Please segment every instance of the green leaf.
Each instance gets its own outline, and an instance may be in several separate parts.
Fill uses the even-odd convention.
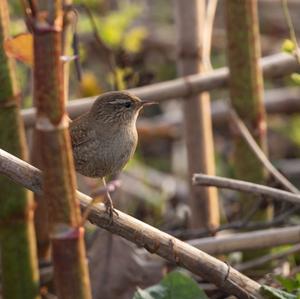
[[[274,288],[264,285],[263,285],[260,290],[261,294],[265,296],[266,298],[275,299],[297,299],[297,296],[293,294]]]
[[[157,285],[155,285],[144,290],[143,290],[139,288],[138,289],[133,298],[134,299],[161,299],[165,298],[167,290],[166,289],[166,288],[159,284]]]
[[[105,43],[114,48],[119,47],[121,44],[124,36],[126,32],[132,24],[135,19],[140,15],[142,11],[142,7],[139,5],[135,5],[131,4],[129,5],[125,4],[121,6],[120,10],[112,12],[111,14],[104,18],[100,18],[102,19],[97,21],[99,32]]]
[[[283,287],[285,289],[289,292],[291,292],[297,289],[299,285],[298,281],[292,278],[283,277],[281,276],[277,276],[276,278],[280,283]]]
[[[142,42],[145,38],[147,35],[147,30],[143,27],[139,26],[141,27],[136,27],[132,29],[125,35],[123,43],[123,47],[129,52],[136,53],[140,50]]]
[[[295,277],[296,280],[298,284],[298,287],[300,287],[300,273],[297,273]]]
[[[122,68],[116,67],[114,70],[114,75],[113,73],[109,73],[108,80],[111,84],[116,84],[116,85],[119,90],[123,90],[127,88],[125,80],[125,76],[130,74],[133,71],[129,68]]]
[[[161,283],[153,286],[144,290],[138,289],[133,298],[134,299],[194,299],[208,299],[208,298],[202,289],[200,289],[196,281],[187,275],[177,271],[175,271],[168,274],[161,282]]]
[[[285,39],[283,43],[281,48],[283,49],[281,50],[287,53],[293,53],[293,52],[295,49],[296,48],[294,43],[293,41],[289,39]]]
[[[291,73],[291,78],[292,80],[295,84],[300,85],[300,74],[298,73],[293,73],[292,75]]]

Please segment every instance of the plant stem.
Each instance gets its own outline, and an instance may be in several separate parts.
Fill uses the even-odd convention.
[[[70,138],[68,130],[68,118],[65,111],[64,77],[61,57],[62,53],[62,26],[63,22],[62,1],[58,0],[49,1],[41,0],[37,9],[37,15],[33,22],[34,44],[34,88],[35,102],[37,106],[37,119],[36,126],[39,131],[44,170],[44,195],[47,201],[49,216],[50,236],[52,245],[54,272],[54,278],[58,297],[66,299],[91,299],[91,294],[88,271],[86,260],[82,227],[80,227],[81,221],[79,206],[75,195],[76,183]]]
[[[8,299],[28,299],[39,298],[38,277],[36,253],[36,246],[33,219],[34,204],[32,194],[22,187],[15,184],[6,178],[2,176],[0,178],[1,200],[0,219],[1,255],[3,298]],[[8,4],[6,0],[0,0],[0,83],[1,87],[0,92],[0,147],[13,154],[23,159],[27,160],[27,152],[24,129],[19,110],[20,92],[17,85],[14,61],[5,55],[3,44],[8,35],[9,29],[9,17]]]
[[[210,115],[210,98],[208,92],[197,95],[187,95],[183,103],[184,118],[185,138],[187,150],[188,170],[188,177],[190,178],[192,174],[199,171],[209,174],[214,174],[215,170],[214,151],[212,127],[212,121]],[[204,61],[208,64],[209,57],[203,57],[199,50],[203,46],[204,19],[206,6],[205,1],[199,0],[190,0],[188,4],[180,0],[174,1],[175,7],[175,16],[178,35],[178,61],[177,65],[178,73],[182,76],[205,72]],[[189,203],[192,212],[190,222],[192,228],[204,227],[214,229],[219,225],[219,207],[217,190],[214,188],[206,188],[190,185]],[[210,49],[207,49],[206,55],[210,55]]]
[[[232,105],[252,134],[262,150],[267,154],[267,148],[266,131],[267,127],[263,102],[263,84],[262,71],[259,64],[260,55],[259,28],[257,10],[257,1],[234,1],[226,0],[226,16],[228,47],[228,59],[230,71],[230,77],[229,81],[231,101]],[[236,177],[246,181],[258,183],[263,183],[266,179],[266,172],[263,166],[258,160],[240,134],[235,134],[234,144],[235,144],[234,155],[234,168]],[[241,215],[245,215],[251,208],[253,204],[253,196],[248,194],[242,194]],[[265,220],[272,218],[272,206],[268,203],[265,209],[261,209],[254,215],[254,219]]]

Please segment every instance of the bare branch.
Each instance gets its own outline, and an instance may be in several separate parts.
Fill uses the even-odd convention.
[[[193,179],[193,184],[198,185],[208,186],[212,186],[240,191],[244,192],[253,193],[259,195],[267,196],[274,199],[281,201],[286,201],[295,204],[300,204],[300,195],[285,191],[253,183],[243,181],[239,180],[224,178],[223,177],[211,176],[203,174],[194,174]]]
[[[168,233],[177,238],[179,238],[182,240],[189,240],[211,236],[216,234],[219,232],[229,230],[249,230],[247,231],[266,229],[271,228],[276,226],[281,225],[287,222],[288,216],[298,211],[300,207],[298,205],[297,208],[290,209],[286,212],[279,215],[273,219],[268,221],[255,221],[246,223],[243,221],[235,221],[230,223],[222,224],[217,228],[213,230],[209,229],[194,229],[169,231]]]
[[[266,248],[271,248],[277,246],[289,244],[296,244],[300,242],[300,227],[298,224],[297,226],[293,226],[281,228],[263,230],[248,232],[231,234],[214,237],[210,237],[192,240],[188,243],[202,250],[211,254],[216,255],[238,251],[244,251],[261,249]]]
[[[260,284],[250,279],[229,266],[225,263],[201,251],[190,245],[183,242],[120,211],[118,211],[119,216],[114,218],[112,223],[103,204],[98,204],[92,208],[88,219],[93,223],[113,233],[117,234],[138,245],[145,247],[149,252],[157,254],[173,263],[175,263],[210,281],[229,294],[233,294],[240,298],[262,298],[259,292]],[[42,180],[42,174],[40,170],[0,149],[0,173],[4,174],[16,182],[33,191],[41,194]],[[77,190],[77,195],[80,200],[81,206],[84,210],[89,205],[91,198]]]
[[[158,101],[158,102],[176,98],[183,98],[189,95],[194,95],[204,91],[209,91],[218,88],[226,87],[228,78],[228,67],[223,67],[206,74],[198,74],[163,82],[153,84],[128,90],[130,92],[138,96],[144,100]],[[272,55],[261,59],[261,64],[265,77],[269,78],[289,74],[299,69],[299,66],[296,59],[291,55],[284,53]],[[97,96],[91,97],[73,100],[69,103],[67,108],[70,116],[72,118],[76,117],[89,110]],[[35,120],[35,109],[31,108],[22,111],[22,113],[26,126],[34,126]],[[228,115],[223,106],[218,109],[215,116],[223,120],[227,118]],[[275,105],[270,102],[270,109],[273,110]]]
[[[296,244],[296,245],[283,251],[279,252],[270,253],[270,254],[262,256],[256,259],[254,259],[239,265],[237,265],[237,269],[240,271],[244,271],[253,268],[258,267],[269,262],[273,261],[277,259],[281,259],[286,257],[286,256],[294,254],[300,251],[300,244]]]

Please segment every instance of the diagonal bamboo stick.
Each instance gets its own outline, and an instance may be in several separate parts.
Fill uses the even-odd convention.
[[[229,266],[225,263],[165,233],[130,216],[118,210],[119,217],[115,217],[112,223],[103,204],[98,204],[92,208],[88,219],[93,223],[113,233],[117,234],[138,245],[144,247],[152,253],[155,253],[166,259],[183,267],[215,284],[221,289],[230,294],[233,294],[240,298],[263,298],[260,294],[260,285],[256,282],[245,276]],[[31,165],[0,149],[0,173],[4,174],[14,181],[35,192],[41,194],[42,190],[42,175],[41,171]],[[80,200],[81,207],[84,209],[88,206],[91,198],[77,190],[77,196]]]
[[[202,238],[191,240],[188,243],[210,254],[221,254],[235,251],[248,250],[260,248],[268,248],[281,245],[300,243],[300,226],[289,226],[291,227],[275,228],[223,236]],[[119,211],[120,217],[115,219],[112,224],[105,211],[105,207],[101,204],[92,208],[89,220],[94,222],[96,225],[121,236],[138,245],[150,249],[154,242],[154,238],[160,242],[160,231],[148,225],[144,226],[144,223]],[[8,177],[15,182],[20,184],[36,193],[41,194],[42,190],[41,186],[42,182],[42,172],[31,165],[0,149],[0,173]],[[84,209],[92,198],[78,191],[77,196],[81,202],[81,207]],[[199,271],[194,266],[189,268],[192,272]],[[170,250],[164,254],[170,257]],[[161,252],[152,252],[157,254],[162,256]],[[137,229],[137,233],[132,232],[133,229]],[[134,237],[139,235],[139,239]],[[164,237],[168,234],[163,233]],[[185,250],[189,250],[188,246]],[[291,195],[298,197],[298,195]]]
[[[255,140],[246,126],[242,121],[234,110],[231,110],[230,114],[231,118],[231,119],[236,126],[237,129],[240,133],[244,140],[247,144],[249,148],[264,167],[268,170],[269,174],[273,176],[283,187],[293,193],[299,193],[299,190],[283,175],[275,168],[261,148],[259,146]]]

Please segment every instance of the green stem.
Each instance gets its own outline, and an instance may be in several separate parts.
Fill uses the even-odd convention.
[[[263,86],[262,71],[259,65],[260,53],[259,30],[256,1],[234,1],[226,0],[226,15],[228,46],[228,56],[230,72],[230,81],[229,79],[231,101],[234,108],[264,152],[267,153],[266,126],[265,111],[263,103]],[[253,153],[241,135],[235,136],[234,168],[236,176],[240,179],[247,181],[264,184],[266,179],[266,172],[264,167]],[[255,204],[255,200],[254,196],[246,195],[242,195],[242,201],[240,218],[247,217],[248,212],[252,210]],[[269,220],[272,216],[272,206],[264,202],[252,217],[257,220]]]
[[[1,175],[0,180],[0,186],[1,192],[0,199],[1,203],[0,214],[1,259],[2,268],[3,298],[12,299],[26,299],[39,298],[38,277],[34,230],[33,223],[33,213],[34,205],[32,194]],[[1,0],[0,4],[0,110],[0,148],[1,148],[25,160],[27,159],[27,153],[24,129],[20,116],[19,109],[20,93],[17,85],[15,71],[15,66],[13,61],[7,57],[4,51],[3,44],[8,35],[9,22],[8,5],[6,0]]]

